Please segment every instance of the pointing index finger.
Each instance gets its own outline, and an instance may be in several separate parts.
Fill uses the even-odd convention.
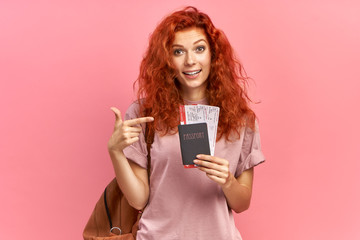
[[[154,118],[152,117],[140,117],[142,118],[137,118],[128,120],[123,123],[127,125],[129,126],[132,126],[143,123],[150,122],[154,121]]]

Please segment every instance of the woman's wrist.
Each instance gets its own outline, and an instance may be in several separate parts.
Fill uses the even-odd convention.
[[[110,156],[112,160],[113,161],[117,161],[122,158],[126,158],[124,153],[123,150],[116,149],[112,149],[108,148],[108,151]]]
[[[237,182],[235,177],[234,176],[234,175],[229,172],[229,175],[227,179],[226,178],[226,182],[222,185],[223,192],[224,191],[231,189],[233,184]]]

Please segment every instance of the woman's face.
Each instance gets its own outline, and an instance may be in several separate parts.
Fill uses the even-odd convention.
[[[177,72],[177,79],[180,84],[180,90],[183,98],[189,100],[196,101],[204,98],[206,89],[207,81],[210,72],[211,60],[211,53],[209,44],[207,38],[203,29],[197,28],[191,28],[176,32],[174,41],[172,45],[172,60]]]

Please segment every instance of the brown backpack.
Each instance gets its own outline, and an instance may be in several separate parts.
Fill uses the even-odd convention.
[[[141,213],[137,210],[130,206],[117,184],[116,177],[107,186],[105,190],[96,204],[94,209],[87,223],[83,232],[83,236],[84,240],[103,240],[107,239],[116,240],[132,240],[136,239],[137,228]]]

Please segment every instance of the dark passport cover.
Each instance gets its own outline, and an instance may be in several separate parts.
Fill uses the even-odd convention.
[[[181,151],[183,164],[186,167],[194,167],[193,159],[195,160],[197,154],[205,154],[210,155],[210,150],[208,134],[207,125],[206,123],[195,123],[197,124],[192,124],[178,125],[180,144]]]

